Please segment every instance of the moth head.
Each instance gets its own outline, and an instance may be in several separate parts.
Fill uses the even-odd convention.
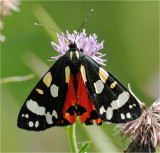
[[[76,48],[77,48],[77,44],[74,42],[75,43],[70,43],[69,45],[69,49],[72,50]]]
[[[69,51],[77,51],[75,50],[79,51],[78,47],[77,49],[77,45],[74,41],[74,43],[70,43],[69,46]]]

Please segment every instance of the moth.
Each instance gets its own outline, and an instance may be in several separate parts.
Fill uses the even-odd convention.
[[[39,131],[44,130],[53,126],[66,126],[72,124],[76,122],[76,117],[79,116],[80,123],[84,123],[89,126],[95,122],[97,125],[101,125],[105,121],[116,123],[123,123],[131,121],[136,119],[141,115],[141,111],[140,106],[137,100],[114,76],[89,56],[84,53],[82,48],[78,48],[75,42],[77,36],[76,34],[74,41],[72,42],[65,37],[68,41],[69,45],[69,48],[64,55],[60,57],[44,76],[42,78],[34,88],[26,100],[19,113],[17,124],[19,128],[34,131]],[[78,31],[79,32],[81,28],[86,21],[88,17],[94,9],[92,9],[81,26]],[[46,27],[50,29],[52,28]],[[55,31],[54,29],[51,30]]]
[[[132,94],[128,90],[109,72],[90,57],[84,54],[82,49],[77,48],[76,42],[69,45],[69,49],[64,56],[60,57],[44,76],[42,78],[32,91],[21,109],[18,118],[18,127],[28,130],[39,131],[44,130],[53,126],[64,126],[69,125],[76,122],[76,116],[79,116],[80,123],[85,123],[86,125],[90,125],[94,122],[101,126],[103,121],[106,121],[114,123],[123,123],[131,121],[135,119],[141,115],[141,110],[139,104]]]

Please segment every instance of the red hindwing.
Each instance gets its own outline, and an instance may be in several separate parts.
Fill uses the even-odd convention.
[[[68,112],[67,111],[71,106],[75,106],[77,100],[76,97],[75,93],[74,86],[73,76],[71,74],[69,82],[68,87],[66,98],[63,109],[62,114],[63,112],[63,117],[69,121],[71,123],[75,123],[76,121],[76,113],[74,110],[74,115],[72,115]]]
[[[73,75],[70,76],[70,78],[66,98],[63,109],[63,115],[64,119],[65,119],[71,123],[75,123],[76,121],[76,116],[79,115],[81,123],[84,123],[89,122],[91,125],[93,122],[94,119],[95,121],[98,125],[102,124],[102,120],[98,117],[97,118],[93,118],[91,117],[91,113],[93,110],[96,114],[96,116],[98,116],[96,112],[95,108],[92,102],[89,97],[87,89],[85,85],[81,74],[78,74],[77,77],[77,86],[78,84],[77,94],[75,94],[74,83]],[[70,114],[70,113],[66,111],[73,106],[75,106],[72,108],[77,108],[75,107],[80,106],[80,110],[82,107],[85,111],[83,113],[77,112],[74,109],[74,114]]]

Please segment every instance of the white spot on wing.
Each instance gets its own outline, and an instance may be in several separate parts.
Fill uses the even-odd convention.
[[[46,122],[49,124],[53,124],[52,115],[48,112],[47,111],[46,118]]]
[[[95,82],[94,85],[96,93],[99,94],[103,91],[104,85],[102,81],[100,80],[99,80]]]
[[[118,100],[113,100],[111,103],[111,107],[108,107],[106,111],[103,105],[100,109],[100,115],[102,115],[105,111],[106,113],[106,118],[107,120],[111,120],[111,119],[113,116],[113,110],[118,109],[121,107],[128,101],[129,97],[129,93],[126,91],[125,91],[119,95],[117,99]],[[129,113],[125,114],[127,115],[127,118],[131,118],[131,114]],[[97,90],[97,88],[96,87],[100,85],[98,84],[96,84],[94,83],[95,88],[97,91],[96,92],[96,94],[98,90]],[[125,115],[121,113],[121,118],[124,119],[125,119]],[[131,106],[134,107],[131,105],[129,105],[129,108],[131,108]]]
[[[136,104],[133,104],[133,106],[136,106]]]
[[[35,124],[36,129],[39,125],[39,121],[36,121]]]
[[[131,114],[129,112],[126,114],[127,118],[131,118]]]
[[[45,111],[47,110],[43,107],[39,106],[37,102],[32,100],[28,100],[26,103],[26,107],[32,112],[35,114],[40,115],[45,115]]]
[[[125,116],[122,112],[121,114],[121,119],[124,120],[125,118]]]
[[[101,115],[105,112],[107,111],[105,109],[103,105],[100,109],[100,115]]]
[[[54,84],[50,87],[51,96],[52,95],[54,97],[58,97],[58,93],[59,87]]]
[[[131,105],[129,105],[129,108],[132,109],[134,107]]]
[[[22,114],[22,117],[24,117],[24,114]]]
[[[110,107],[109,106],[106,112],[106,117],[109,121],[112,117],[113,115],[113,109]]]
[[[57,112],[54,110],[53,109],[52,116],[54,116],[57,120],[58,117]]]
[[[51,115],[50,112],[45,113],[46,109],[44,107],[38,106],[37,102],[36,102],[32,100],[28,100],[26,103],[27,108],[32,112],[38,115],[44,115],[46,118],[46,122],[49,124],[53,124],[52,116],[55,116],[53,117],[58,118],[58,117],[57,113],[54,109]],[[37,121],[36,120],[35,127],[37,126],[38,127],[39,126],[39,122]],[[32,124],[31,122],[30,124]]]
[[[119,95],[117,100],[112,101],[111,104],[111,105],[113,109],[117,109],[121,107],[128,101],[129,97],[129,93],[126,91],[125,91]]]
[[[27,114],[26,113],[25,118],[29,118],[29,115]]]
[[[33,127],[34,123],[31,121],[29,121],[29,127]]]
[[[85,68],[82,64],[80,68],[82,76],[84,83],[87,82],[86,75],[86,73]]]

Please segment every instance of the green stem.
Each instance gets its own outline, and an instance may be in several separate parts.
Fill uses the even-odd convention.
[[[78,153],[78,150],[76,142],[75,129],[76,124],[73,124],[67,127],[66,128],[68,134],[71,147],[72,151],[72,153]]]

